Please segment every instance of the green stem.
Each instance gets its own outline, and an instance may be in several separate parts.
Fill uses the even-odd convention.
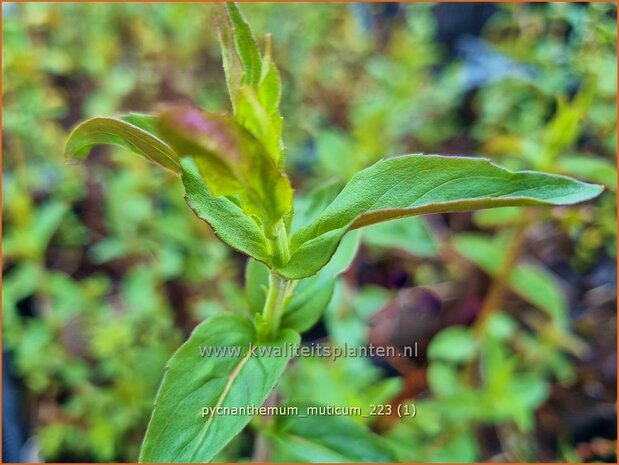
[[[280,325],[282,314],[288,299],[291,282],[271,272],[269,276],[269,288],[262,315],[262,319],[264,327],[262,336],[266,339],[273,339],[277,334]]]
[[[284,278],[277,274],[271,271],[269,275],[269,286],[267,296],[262,313],[258,318],[257,325],[258,337],[262,340],[271,340],[276,337],[279,330],[283,312],[288,301],[292,294],[293,287],[293,282]],[[281,266],[287,263],[290,258],[289,246],[286,228],[284,222],[280,221],[277,226],[275,236],[269,241],[272,260],[275,267]]]
[[[271,252],[273,257],[273,261],[275,265],[280,266],[285,264],[289,261],[290,257],[289,247],[287,233],[286,229],[283,223],[284,222],[280,222],[277,231],[276,237],[270,240]]]

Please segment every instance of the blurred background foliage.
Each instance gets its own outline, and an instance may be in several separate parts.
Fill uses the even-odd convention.
[[[356,171],[386,156],[414,152],[486,156],[512,169],[539,169],[606,185],[601,198],[574,208],[536,209],[510,208],[409,219],[370,228],[352,265],[338,283],[325,317],[305,336],[306,341],[403,346],[417,341],[420,356],[410,359],[296,359],[282,381],[278,396],[287,401],[313,401],[340,406],[416,402],[418,417],[402,419],[392,416],[347,419],[367,424],[406,461],[571,461],[616,460],[616,5],[609,3],[573,4],[243,4],[256,33],[271,32],[284,86],[282,108],[288,167],[303,210],[329,200]],[[87,116],[152,110],[162,102],[192,101],[214,111],[228,108],[211,8],[202,4],[3,3],[3,439],[4,461],[135,461],[166,360],[200,320],[218,311],[244,311],[243,258],[219,243],[210,229],[186,208],[181,187],[171,176],[120,150],[100,149],[85,165],[67,166],[61,156],[68,129]],[[247,430],[222,453],[221,460],[241,461],[252,456],[252,432]],[[300,450],[280,440],[273,453],[276,460],[317,460],[310,450]]]

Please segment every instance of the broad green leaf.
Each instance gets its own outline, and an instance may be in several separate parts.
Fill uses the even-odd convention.
[[[256,336],[252,323],[244,317],[230,313],[220,313],[201,323],[168,362],[166,371],[155,402],[155,406],[143,444],[140,456],[140,462],[208,462],[250,421],[251,416],[246,414],[225,414],[223,409],[217,414],[219,408],[234,407],[261,406],[269,395],[288,362],[288,357],[262,354],[260,350],[281,350],[287,344],[299,344],[299,335],[291,330],[282,331],[276,341],[255,346],[255,352],[248,351],[250,344],[254,344]],[[203,356],[205,348],[221,352]]]
[[[287,461],[320,463],[365,462],[395,462],[396,458],[393,452],[384,439],[373,433],[366,427],[345,416],[319,415],[312,412],[311,408],[320,408],[325,406],[297,404],[287,404],[288,407],[298,407],[298,415],[279,416],[275,418],[275,425],[267,434],[274,445],[276,458],[282,458]]]
[[[143,130],[159,137],[157,133],[156,122],[156,116],[148,114],[138,113],[131,113],[124,115],[120,116],[119,118],[124,121],[138,127]]]
[[[180,161],[178,156],[170,146],[151,131],[153,127],[152,118],[147,115],[127,115],[116,118],[112,117],[97,117],[89,119],[75,127],[69,136],[65,148],[65,157],[81,160],[86,157],[94,145],[113,145],[121,147],[140,155],[149,160],[180,175]]]
[[[284,276],[296,279],[312,275],[328,262],[344,234],[348,231],[390,220],[429,213],[451,212],[505,206],[532,205],[569,205],[591,199],[603,191],[601,186],[584,183],[567,177],[527,171],[512,172],[482,159],[428,155],[406,155],[381,161],[355,175],[338,196],[325,210],[317,220],[297,231],[291,238],[291,260],[277,271]]]
[[[359,245],[359,234],[354,234],[344,239],[329,263],[316,275],[300,281],[293,297],[285,309],[281,324],[282,328],[290,328],[300,332],[304,332],[316,324],[329,304],[333,295],[336,278],[347,269],[355,256]]]
[[[538,265],[526,263],[521,263],[516,265],[509,279],[510,288],[522,298],[544,311],[557,323],[562,326],[567,325],[567,303],[565,295],[558,280],[550,272]],[[453,239],[453,245],[458,252],[492,276],[496,276],[499,272],[505,259],[505,254],[507,247],[508,236],[498,236],[494,238],[474,233],[461,233]]]
[[[456,362],[465,362],[471,360],[475,355],[477,351],[477,344],[470,329],[462,326],[451,326],[436,334],[431,341],[428,350],[428,358],[431,360],[440,360]]]
[[[198,217],[207,222],[222,241],[234,249],[250,256],[260,261],[269,263],[270,258],[269,253],[266,247],[266,240],[261,229],[251,218],[246,215],[236,203],[224,196],[214,196],[209,190],[199,173],[194,161],[190,158],[184,158],[181,163],[183,175],[182,180],[186,193],[186,201]]]
[[[189,106],[170,107],[159,115],[158,126],[161,133],[179,155],[193,157],[201,175],[210,192],[216,196],[237,196],[245,213],[261,223],[266,235],[271,238],[275,237],[276,229],[285,216],[291,213],[293,192],[288,177],[265,151],[262,145],[230,116],[221,114],[210,114]]]

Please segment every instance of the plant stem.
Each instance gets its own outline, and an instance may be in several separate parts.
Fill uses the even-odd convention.
[[[276,274],[271,272],[269,276],[269,288],[262,315],[265,327],[263,336],[267,339],[273,339],[277,334],[280,324],[283,311],[286,303],[289,297],[290,281],[283,278]]]
[[[290,257],[289,247],[287,233],[285,225],[281,221],[277,231],[276,238],[270,240],[271,249],[274,263],[277,265],[284,265],[289,261]]]

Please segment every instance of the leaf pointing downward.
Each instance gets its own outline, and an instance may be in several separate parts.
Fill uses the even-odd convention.
[[[603,191],[601,186],[581,182],[567,177],[526,171],[512,172],[495,165],[484,159],[430,155],[406,155],[381,161],[355,175],[338,196],[315,221],[297,231],[291,238],[291,260],[277,272],[290,279],[299,279],[316,273],[329,261],[345,232],[366,226],[403,217],[432,213],[463,211],[484,208],[524,205],[570,205],[596,197]]]

